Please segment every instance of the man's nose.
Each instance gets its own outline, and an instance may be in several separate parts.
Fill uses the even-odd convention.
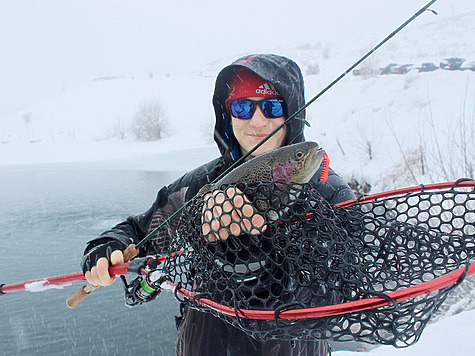
[[[268,124],[268,120],[264,115],[260,107],[261,106],[258,106],[255,111],[253,115],[250,120],[250,124],[257,127],[266,125]]]

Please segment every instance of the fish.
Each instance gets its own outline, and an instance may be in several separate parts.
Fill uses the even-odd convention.
[[[323,162],[325,152],[316,142],[308,141],[282,147],[262,154],[255,157],[235,168],[215,183],[204,185],[197,196],[202,197],[213,191],[224,190],[229,186],[235,186],[239,189],[243,186],[257,186],[263,182],[278,183],[270,186],[261,185],[257,191],[245,191],[246,196],[256,209],[261,212],[265,212],[269,221],[275,221],[287,211],[289,206],[298,196],[299,192],[296,188],[309,182],[318,170]],[[285,186],[291,184],[290,189],[285,189]],[[274,189],[273,193],[268,189]],[[281,191],[274,191],[280,188]]]
[[[299,143],[286,146],[267,152],[255,157],[235,168],[218,181],[212,184],[204,186],[202,192],[208,192],[214,189],[219,189],[224,186],[242,183],[250,184],[265,181],[273,181],[288,184],[292,183],[301,184],[308,183],[315,174],[323,162],[324,156],[324,151],[316,142],[309,141]]]

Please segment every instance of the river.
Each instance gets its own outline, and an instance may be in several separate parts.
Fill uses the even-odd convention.
[[[179,176],[181,172],[150,172],[80,167],[73,165],[43,165],[39,166],[11,167],[0,168],[0,240],[4,252],[0,261],[0,284],[8,284],[81,271],[79,264],[86,241],[131,215],[142,213],[152,204],[159,189]],[[68,309],[64,301],[80,287],[82,283],[36,293],[21,291],[0,295],[0,314],[2,323],[0,337],[0,355],[74,355],[97,354],[106,355],[139,354],[170,355],[174,354],[176,335],[174,315],[178,313],[178,303],[170,292],[163,292],[155,301],[132,308],[125,307],[122,283],[116,281],[111,287],[97,289],[74,310]]]

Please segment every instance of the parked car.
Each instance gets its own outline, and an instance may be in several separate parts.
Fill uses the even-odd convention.
[[[440,64],[440,68],[447,70],[460,70],[461,68],[462,63],[466,60],[465,59],[454,57],[453,58],[449,58],[442,60]]]
[[[417,67],[419,73],[420,72],[428,72],[433,71],[438,69],[440,68],[433,63],[431,62],[427,62],[425,63],[421,63],[423,64],[419,67]]]
[[[380,74],[384,75],[387,74],[391,74],[394,67],[396,67],[399,65],[396,63],[392,63],[384,67],[380,68]]]
[[[462,70],[468,70],[475,71],[475,61],[470,61],[462,64],[460,68]]]
[[[403,65],[394,67],[392,73],[397,74],[405,74],[409,72],[409,71],[413,69],[413,64],[405,64]]]
[[[392,63],[382,68],[380,68],[380,74],[405,74],[409,72],[412,68],[413,64],[409,64],[399,65],[396,63]]]

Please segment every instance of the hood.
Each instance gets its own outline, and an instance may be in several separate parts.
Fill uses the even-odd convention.
[[[305,104],[304,87],[303,78],[300,69],[296,63],[288,58],[272,54],[261,54],[257,55],[249,55],[239,59],[223,69],[217,76],[213,98],[213,103],[216,119],[214,134],[214,138],[222,155],[226,159],[235,160],[239,158],[239,151],[237,148],[237,143],[232,131],[230,114],[226,111],[225,103],[228,92],[228,84],[231,78],[237,70],[244,67],[254,72],[262,78],[275,86],[281,94],[286,102],[289,116],[293,114]],[[287,135],[284,145],[301,142],[305,140],[303,131],[304,129],[305,111],[302,112],[287,124]]]

